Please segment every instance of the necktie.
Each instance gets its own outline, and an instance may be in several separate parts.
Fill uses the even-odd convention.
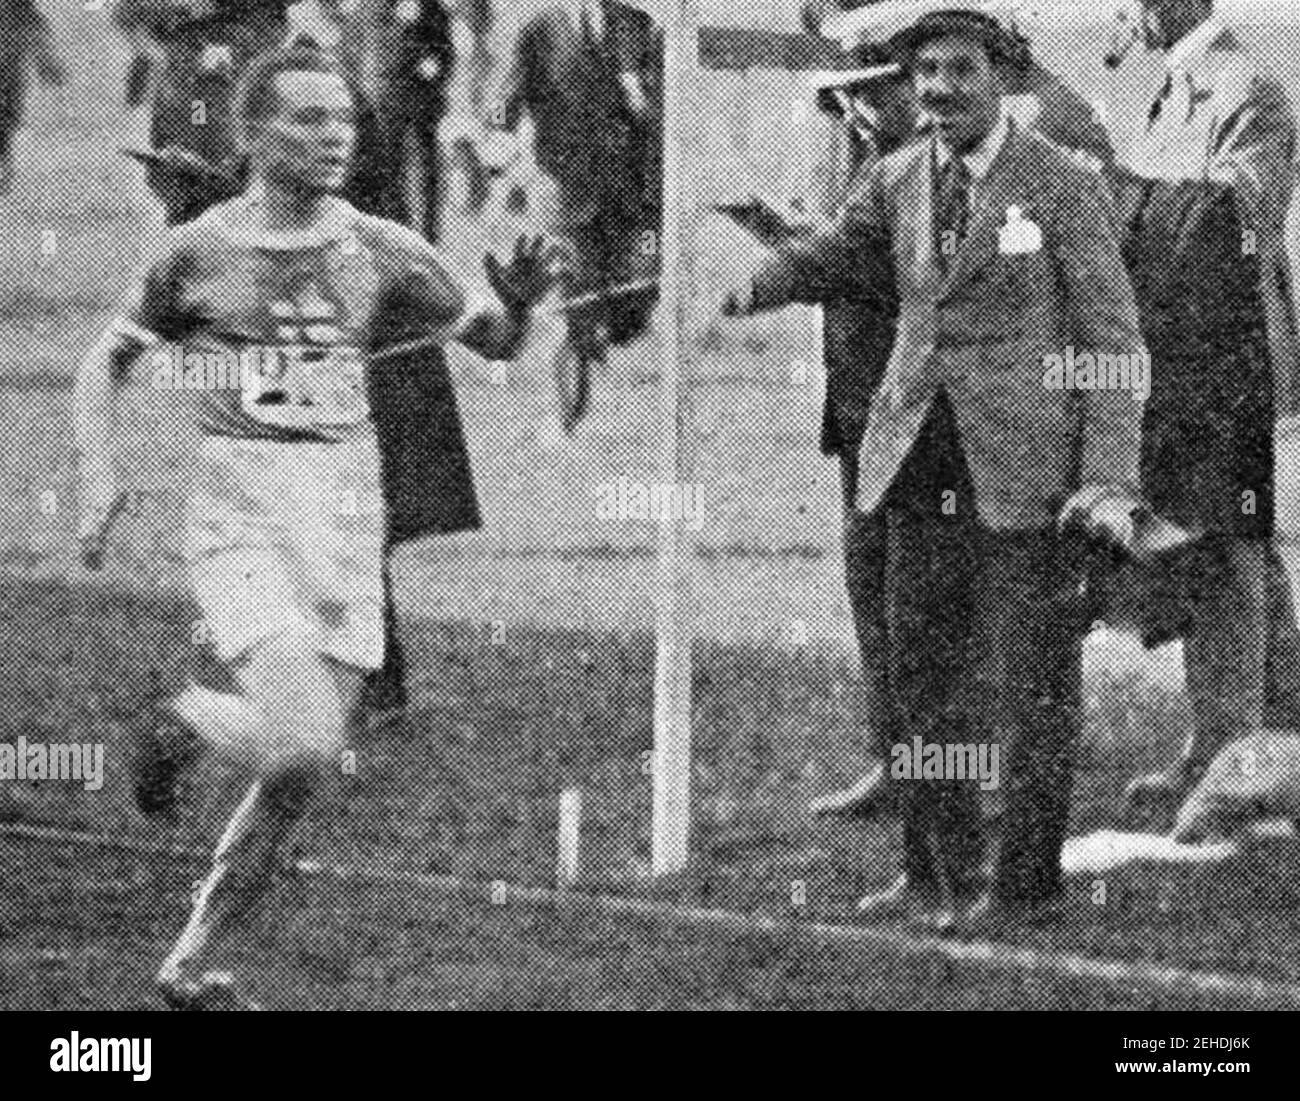
[[[581,31],[585,41],[591,44],[597,44],[600,37],[596,27],[597,19],[589,4],[583,3],[581,10],[579,22]]]
[[[970,181],[970,173],[962,157],[953,154],[939,172],[937,181],[934,217],[935,239],[935,254],[940,270],[946,274],[954,254],[954,246],[959,247],[965,236],[967,228]]]
[[[1174,85],[1174,75],[1170,71],[1159,95],[1149,111],[1148,124],[1153,125],[1160,116],[1168,99],[1172,93]]]

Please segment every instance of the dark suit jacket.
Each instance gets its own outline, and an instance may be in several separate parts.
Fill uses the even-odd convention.
[[[237,128],[234,116],[237,76],[255,55],[284,38],[284,3],[253,5],[224,4],[208,19],[190,19],[178,13],[174,7],[154,1],[140,4],[130,17],[147,28],[163,47],[164,59],[151,106],[150,143],[157,150],[171,145],[197,154],[210,164],[238,177],[243,170],[237,158]],[[222,189],[211,181],[150,165],[146,180],[165,207],[169,224],[190,221],[214,203],[230,196],[236,188]],[[206,46],[223,45],[230,50],[232,69],[201,70],[198,64]]]
[[[1218,183],[1232,186],[1243,224],[1255,234],[1259,261],[1260,291],[1267,318],[1278,413],[1292,414],[1300,401],[1300,335],[1295,314],[1292,274],[1286,247],[1286,221],[1296,183],[1297,125],[1286,90],[1260,67],[1226,26],[1204,43],[1201,49],[1182,59],[1179,78],[1171,82],[1170,97],[1163,101],[1133,150],[1128,167],[1142,177],[1174,183]]]
[[[1260,292],[1260,257],[1243,253],[1240,208],[1231,185],[1191,181],[1169,182],[1144,179],[1117,171],[1113,187],[1122,221],[1123,246],[1153,360],[1152,391],[1144,415],[1142,460],[1143,486],[1155,510],[1184,526],[1261,538],[1272,535],[1274,520],[1274,384],[1270,353],[1268,316]],[[1254,494],[1253,509],[1243,509],[1246,492]]]
[[[418,16],[411,22],[400,21],[393,12],[403,0],[380,0],[374,15],[374,43],[377,77],[376,102],[383,125],[391,128],[413,120],[424,120],[427,125],[436,126],[446,110],[446,92],[455,61],[451,22],[446,6],[436,0],[419,0]],[[436,67],[436,74],[426,75],[420,68],[428,63]]]
[[[49,34],[48,22],[32,0],[7,0],[0,12],[0,130],[6,143],[21,121],[29,62],[34,51]]]
[[[482,522],[453,381],[442,348],[432,348],[385,360],[370,370],[368,395],[379,446],[389,542],[393,544],[430,535],[477,529]],[[390,346],[426,335],[421,317],[412,313],[400,296],[384,304],[375,346]]]
[[[824,347],[827,387],[820,441],[823,454],[854,453],[860,441],[868,409],[892,349],[898,304],[893,287],[878,286],[865,298],[827,301],[825,314]],[[1064,149],[1082,152],[1106,168],[1114,162],[1114,152],[1106,131],[1091,105],[1068,85],[1036,63],[1008,84],[1008,109],[1025,130],[1035,132]],[[875,159],[860,143],[855,180],[861,184]],[[928,435],[918,446],[931,453],[942,447],[950,453],[954,447]],[[855,184],[845,179],[842,185],[846,195]],[[956,465],[951,458],[943,460],[947,466]]]
[[[890,489],[919,434],[939,388],[948,393],[972,476],[980,518],[993,529],[1033,529],[1049,524],[1068,495],[1083,484],[1137,486],[1142,407],[1130,390],[1057,390],[1045,385],[1047,355],[1063,355],[1068,347],[1122,356],[1144,351],[1137,311],[1112,225],[1114,214],[1103,180],[1055,146],[1012,125],[985,178],[975,181],[968,234],[945,277],[935,268],[930,142],[915,143],[880,161],[850,200],[836,226],[781,254],[753,280],[758,305],[824,300],[828,287],[857,286],[861,293],[892,279],[899,291],[899,320],[891,359],[871,404],[860,452],[859,508],[870,512]],[[1012,206],[1040,230],[1040,248],[1004,253],[1001,230]]]
[[[538,166],[558,183],[562,205],[592,209],[613,196],[635,219],[634,202],[657,208],[662,155],[662,37],[648,15],[634,8],[607,0],[603,4],[605,29],[598,44],[584,38],[577,22],[565,8],[549,8],[523,24],[502,77],[487,103],[501,112],[493,124],[512,130],[526,111],[535,126],[534,153]],[[630,110],[621,78],[624,73],[638,73],[649,90],[650,115],[642,117]],[[581,209],[569,212],[577,220]]]

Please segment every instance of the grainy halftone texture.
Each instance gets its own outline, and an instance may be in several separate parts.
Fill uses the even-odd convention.
[[[978,644],[972,608],[1025,623],[1015,642],[1069,642],[1096,618],[1169,638],[1199,621],[1201,642],[1146,652],[1128,634],[1098,628],[1075,654],[1039,671],[1077,713],[1078,731],[1046,729],[1053,753],[1002,756],[1002,795],[1034,813],[1053,789],[1055,825],[1025,834],[1017,870],[1052,867],[1052,836],[1115,828],[1129,781],[1171,766],[1198,722],[1206,758],[1247,719],[1295,729],[1294,613],[1286,601],[1294,561],[1296,440],[1287,433],[1296,388],[1280,348],[1290,292],[1280,261],[1294,252],[1294,110],[1281,91],[1300,87],[1300,27],[1247,25],[1241,55],[1270,80],[1233,82],[1234,169],[1259,186],[1254,205],[1189,189],[1205,172],[1197,90],[1161,113],[1159,164],[1183,174],[1167,189],[1116,190],[1119,244],[1150,268],[1134,273],[1143,325],[1190,293],[1225,313],[1175,352],[1187,400],[1155,383],[1166,418],[1143,457],[1179,521],[1226,530],[1162,580],[1161,605],[1076,606],[1073,567],[1037,558],[1025,573],[976,584],[972,520],[991,467],[958,449],[991,423],[1006,457],[1045,441],[1020,402],[987,403],[981,373],[1001,361],[977,348],[967,356],[968,401],[933,431],[904,491],[937,514],[952,489],[958,537],[942,540],[906,519],[873,531],[845,510],[842,464],[818,449],[853,452],[884,364],[879,351],[854,355],[856,339],[799,307],[740,323],[718,323],[711,304],[765,261],[763,250],[723,217],[702,212],[693,263],[699,324],[691,385],[691,457],[702,509],[695,545],[691,868],[668,883],[649,880],[655,525],[601,509],[657,481],[659,338],[640,299],[606,316],[621,343],[592,375],[592,410],[571,438],[558,428],[549,354],[560,332],[544,323],[521,359],[498,371],[453,348],[446,363],[455,385],[456,480],[484,526],[405,542],[392,558],[407,707],[404,715],[367,713],[284,854],[377,872],[365,885],[287,874],[223,959],[258,1002],[278,1008],[1205,1008],[1287,1004],[1285,999],[1132,982],[1113,973],[987,967],[946,954],[800,934],[799,923],[853,924],[857,899],[893,883],[908,845],[899,819],[813,820],[808,802],[856,780],[941,701],[961,711],[965,652]],[[132,804],[126,730],[154,688],[177,689],[196,671],[220,685],[180,560],[181,517],[195,442],[171,395],[151,391],[142,372],[121,403],[119,470],[145,497],[114,533],[106,572],[91,577],[76,564],[70,385],[78,360],[161,243],[165,215],[137,163],[117,153],[152,141],[150,113],[121,107],[130,56],[109,12],[47,5],[65,85],[29,89],[0,230],[0,516],[0,667],[7,685],[0,743],[104,744],[104,787],[0,779],[0,817],[206,851],[215,843],[249,776],[207,757],[188,780],[176,823],[147,822]],[[1300,980],[1300,881],[1294,837],[1251,837],[1227,864],[1136,865],[1067,880],[1051,924],[1011,918],[977,932],[1008,950],[1218,973],[1293,988]],[[160,1008],[151,975],[185,917],[201,860],[0,838],[0,1008]],[[779,207],[805,164],[821,120],[792,106],[802,78],[779,72],[704,74],[685,149],[699,208],[761,194]],[[1163,78],[1159,57],[1134,54],[1115,75],[1101,67],[1107,30],[1041,26],[1032,36],[1041,68],[1074,90],[1045,95],[1081,135],[1103,123],[1122,164],[1135,161]],[[748,933],[623,914],[432,894],[381,876],[405,871],[530,886],[554,885],[560,792],[582,792],[580,890],[788,920],[791,928]],[[408,138],[367,158],[374,195],[433,230],[459,276],[478,281],[483,249],[510,234],[462,211],[473,182],[428,181],[427,118],[400,112]],[[642,178],[589,164],[594,217],[573,234],[583,266],[571,291],[654,271],[655,151]],[[968,227],[971,327],[981,343],[1021,339],[1044,289],[997,250],[1005,209]],[[390,430],[389,502],[411,507],[406,535],[428,530],[429,452],[400,427]],[[1232,328],[1251,283],[1224,271],[1225,240],[1255,228],[1265,333]],[[1236,771],[1234,816],[1290,818],[1298,812],[1285,778],[1256,799]],[[388,412],[427,432],[426,404],[416,383],[388,390]],[[911,677],[911,700],[897,726],[883,720],[878,677]],[[730,16],[794,30],[796,4]],[[490,44],[501,60],[521,30],[516,16],[497,19]],[[23,82],[0,92],[0,123],[17,122]],[[220,96],[204,102],[210,137],[228,118]],[[1276,554],[1249,527],[1272,511]],[[873,641],[868,629],[889,611],[893,642]],[[479,97],[490,113],[493,82],[450,94]],[[1055,195],[1075,167],[1033,186]],[[560,229],[583,212],[561,202]]]

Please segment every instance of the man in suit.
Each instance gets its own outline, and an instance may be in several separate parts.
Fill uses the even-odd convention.
[[[192,220],[214,203],[232,196],[240,189],[243,166],[237,153],[233,101],[236,77],[254,55],[284,34],[286,0],[260,4],[251,0],[130,0],[118,13],[119,22],[157,43],[160,52],[150,106],[150,143],[154,150],[185,150],[218,171],[212,174],[154,160],[147,167],[146,181],[163,206],[168,225],[176,225]]]
[[[869,817],[885,804],[891,791],[886,763],[893,740],[886,713],[875,706],[886,694],[883,665],[886,521],[881,513],[865,516],[851,506],[856,492],[858,451],[868,408],[892,349],[897,305],[894,294],[878,287],[870,298],[824,304],[823,348],[827,383],[821,434],[822,452],[839,457],[845,505],[844,522],[845,578],[873,716],[870,724],[871,746],[877,760],[853,783],[815,799],[810,809],[814,816]],[[871,82],[845,90],[857,104],[854,121],[842,121],[821,162],[818,200],[810,205],[828,222],[857,182],[863,181],[876,161],[924,131],[929,125],[917,106],[910,78],[900,70],[893,74],[878,70]],[[1086,161],[1109,168],[1115,156],[1105,130],[1086,101],[1032,58],[1024,41],[1017,55],[1003,66],[1003,108],[1028,130],[1034,130]],[[953,517],[972,515],[961,445],[951,425],[942,419],[932,424],[925,440],[914,448],[897,494],[908,496],[907,485],[928,484],[948,488],[964,497],[953,502]],[[861,66],[892,66],[896,53],[868,27],[843,41]],[[966,553],[959,525],[951,523],[946,556],[936,544],[928,557],[939,578],[949,572],[948,557]],[[936,11],[953,5],[936,3]]]
[[[866,516],[853,507],[857,489],[858,452],[870,402],[880,382],[893,347],[898,309],[897,293],[893,285],[877,285],[866,295],[847,295],[822,303],[822,347],[827,386],[820,435],[821,451],[839,461],[844,506],[842,535],[846,587],[862,660],[870,710],[872,747],[879,758],[887,760],[892,738],[884,708],[887,672],[884,661],[887,522],[881,510]],[[838,97],[819,96],[819,107],[836,111],[837,120],[816,165],[817,175],[803,204],[821,226],[829,226],[855,185],[864,183],[875,163],[917,136],[918,112],[910,79],[884,47],[865,45],[854,51],[854,61],[864,67],[859,82],[840,89]],[[934,480],[964,490],[968,481],[957,474],[965,464],[950,424],[942,419],[929,426],[925,443],[913,449],[903,483]],[[818,798],[811,807],[813,815],[868,815],[889,791],[884,765],[877,765],[851,786]],[[949,572],[949,556],[964,554],[959,540],[936,540],[925,557],[938,577]],[[971,501],[957,503],[962,517],[971,512]],[[958,534],[953,523],[940,529]]]
[[[556,184],[556,209],[549,233],[568,246],[569,260],[563,282],[566,296],[599,295],[589,308],[567,312],[567,341],[557,355],[557,371],[575,370],[579,394],[583,394],[590,365],[603,359],[607,345],[624,345],[645,332],[657,300],[657,290],[606,296],[602,292],[627,283],[653,280],[659,271],[663,142],[662,89],[663,35],[644,12],[612,0],[567,0],[553,4],[523,23],[498,86],[487,99],[488,125],[499,136],[515,132],[525,113],[532,121],[535,164]],[[571,427],[586,409],[583,397],[566,414],[566,427]]]
[[[1195,729],[1178,762],[1166,772],[1137,779],[1126,793],[1126,807],[1165,822],[1223,746],[1262,727],[1300,729],[1300,639],[1287,572],[1273,544],[1274,413],[1294,411],[1300,353],[1285,242],[1285,220],[1294,190],[1295,122],[1283,87],[1260,73],[1229,27],[1214,17],[1212,0],[1144,0],[1148,45],[1166,51],[1166,79],[1127,167],[1144,190],[1134,246],[1145,251],[1156,280],[1168,269],[1197,271],[1206,286],[1139,296],[1155,302],[1143,316],[1155,357],[1155,384],[1144,427],[1144,482],[1158,511],[1205,535],[1158,583],[1178,591],[1181,622],[1149,625],[1152,642],[1177,632],[1184,635],[1187,681]],[[1202,328],[1204,315],[1224,302],[1240,302],[1239,317],[1215,326],[1245,334],[1227,344]],[[1196,315],[1170,321],[1183,300],[1201,293],[1206,302]],[[1124,203],[1135,180],[1122,174],[1117,192]],[[1244,296],[1234,288],[1243,272],[1256,294]],[[1167,616],[1153,599],[1142,616]],[[1158,243],[1142,242],[1154,224]]]
[[[64,71],[55,51],[48,22],[32,0],[10,0],[0,11],[0,195],[7,192],[12,180],[12,142],[14,134],[22,123],[23,108],[30,67],[44,84],[58,86],[64,82]]]
[[[451,19],[446,6],[436,0],[380,0],[374,23],[376,74],[375,103],[393,163],[403,165],[404,186],[398,190],[400,220],[415,226],[431,242],[440,237],[442,204],[446,180],[438,132],[448,105],[447,91],[455,61]]]
[[[969,9],[927,13],[896,40],[922,109],[934,120],[930,136],[878,161],[832,228],[782,252],[724,305],[725,312],[741,316],[794,301],[825,301],[850,287],[896,284],[900,306],[893,352],[867,414],[860,450],[856,505],[864,514],[883,509],[888,519],[887,702],[897,743],[891,753],[903,825],[906,880],[863,905],[873,915],[900,910],[940,930],[982,916],[1029,917],[1060,894],[1059,854],[1068,819],[1072,745],[1078,730],[1082,636],[1090,616],[1079,597],[1083,554],[1058,528],[1078,524],[1103,539],[1128,542],[1137,492],[1141,402],[1130,390],[1057,390],[1047,366],[1068,347],[1142,358],[1136,307],[1111,226],[1110,203],[1101,179],[1059,148],[1025,132],[1001,111],[1001,69],[1023,49],[995,20]],[[950,773],[913,780],[900,763],[918,739],[950,760],[962,743],[1000,747],[1005,781],[983,814],[979,789]],[[902,481],[910,455],[936,424],[946,424],[961,443],[966,461],[949,484]],[[927,557],[936,544],[966,544],[938,586]],[[975,514],[959,518],[951,512],[965,478]]]

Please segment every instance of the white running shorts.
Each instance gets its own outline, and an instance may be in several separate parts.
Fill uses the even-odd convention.
[[[202,441],[185,523],[184,554],[192,587],[220,659],[232,662],[262,641],[291,633],[304,637],[320,653],[357,668],[374,669],[382,665],[384,653],[382,557],[384,521],[378,455],[373,432],[340,443],[284,442],[209,436]]]

